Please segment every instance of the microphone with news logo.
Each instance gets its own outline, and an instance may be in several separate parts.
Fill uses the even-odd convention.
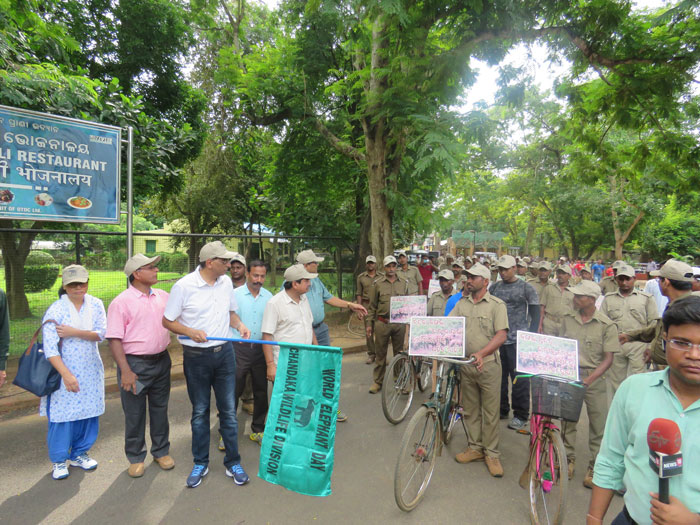
[[[649,460],[651,466],[659,477],[659,500],[664,504],[669,504],[669,477],[682,474],[681,432],[676,422],[662,418],[655,418],[649,425],[647,433],[647,440],[650,451]]]

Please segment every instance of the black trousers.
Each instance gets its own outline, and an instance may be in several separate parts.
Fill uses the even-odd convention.
[[[507,344],[501,346],[499,350],[502,368],[501,396],[500,409],[501,415],[507,415],[511,407],[511,403],[509,403],[508,390],[509,384],[512,384],[512,405],[514,416],[524,421],[528,419],[530,404],[529,378],[520,378],[513,384],[512,382],[516,375],[516,344]]]
[[[237,367],[236,372],[236,382],[235,401],[237,409],[239,399],[244,392],[246,374],[250,373],[253,396],[254,410],[251,426],[252,432],[257,433],[264,431],[266,417],[268,410],[267,382],[266,372],[267,368],[261,344],[243,343],[234,343]]]
[[[154,359],[140,357],[127,354],[126,358],[130,368],[138,376],[138,381],[144,385],[143,390],[137,395],[130,391],[128,392],[120,388],[121,401],[125,417],[125,453],[130,463],[143,463],[146,456],[145,433],[147,410],[149,417],[151,444],[151,454],[155,457],[161,457],[169,454],[169,431],[168,410],[171,382],[171,360],[168,352],[164,351]],[[117,369],[117,381],[121,385],[121,371]]]

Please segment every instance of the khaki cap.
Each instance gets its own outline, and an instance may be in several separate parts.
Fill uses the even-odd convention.
[[[310,249],[301,252],[296,256],[296,261],[301,264],[307,264],[316,262],[317,263],[324,261],[324,257],[319,257]]]
[[[463,263],[461,261],[457,260],[452,263],[453,268],[455,266],[457,266],[463,270],[465,269],[465,267]]]
[[[662,277],[683,282],[692,282],[693,278],[693,270],[691,266],[679,260],[672,259],[668,261],[658,270],[652,271],[648,274],[653,277]]]
[[[469,275],[479,276],[490,280],[491,276],[491,273],[487,267],[480,263],[475,263],[472,267],[465,271]]]
[[[508,269],[513,267],[516,266],[516,261],[514,257],[510,255],[502,255],[497,261],[497,267],[501,268],[505,268]]]
[[[591,268],[589,264],[587,264],[583,266],[580,271],[583,272],[587,272],[590,274],[592,274],[592,272]]]
[[[620,260],[616,260],[612,265],[613,270],[614,269],[617,269],[625,265],[626,265],[625,261]]]
[[[79,265],[69,265],[63,269],[62,274],[62,285],[64,286],[73,283],[86,283],[89,279],[89,275],[87,270],[83,266]]]
[[[593,281],[582,280],[579,284],[574,286],[566,288],[570,291],[575,295],[579,295],[592,297],[596,300],[601,294],[601,290],[599,285]]]
[[[555,271],[562,271],[570,275],[572,275],[572,271],[570,266],[567,264],[561,264],[563,265],[558,265],[555,269]]]
[[[390,256],[386,256],[383,260],[383,266],[387,266],[390,264],[397,264],[396,256],[395,258],[393,255],[388,255]]]
[[[521,259],[528,264],[531,264],[532,260],[530,257],[526,256]]]
[[[234,253],[236,254],[232,257],[231,262],[238,262],[244,266],[246,266],[246,260],[244,256],[238,253]]]
[[[474,260],[475,259],[470,256],[466,256],[464,259],[465,263],[467,261],[473,264]]]
[[[297,281],[303,279],[312,279],[317,277],[319,275],[316,273],[311,273],[306,270],[302,264],[296,264],[286,269],[284,273],[284,279],[289,282],[293,281]]]
[[[453,254],[449,253],[447,253],[445,257],[447,259],[445,260],[450,259],[454,260],[455,258]]]
[[[376,257],[372,255],[368,255],[366,258],[366,263],[372,262],[375,263],[377,262]]]
[[[236,252],[228,251],[227,247],[220,241],[215,241],[208,243],[201,248],[199,254],[199,261],[203,262],[210,259],[218,258],[230,260],[236,255]]]
[[[447,269],[442,269],[438,274],[438,279],[443,278],[449,280],[454,280],[454,274],[451,270]]]
[[[144,266],[149,265],[147,264],[157,263],[161,260],[161,256],[157,256],[150,258],[140,253],[137,253],[130,258],[126,263],[123,270],[126,276],[129,277],[137,270]]]
[[[536,266],[538,270],[545,269],[543,270],[551,271],[552,268],[549,262],[547,261],[541,261]]]
[[[527,262],[523,260],[519,260],[517,263],[517,267],[518,266],[526,268],[529,268],[529,266]]]
[[[617,276],[624,276],[634,278],[635,276],[635,272],[634,268],[629,265],[626,264],[617,268]]]
[[[406,252],[403,250],[398,250],[396,253],[396,257],[407,256]]]

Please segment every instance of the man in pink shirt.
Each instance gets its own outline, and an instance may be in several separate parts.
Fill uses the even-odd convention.
[[[135,478],[143,476],[146,453],[145,434],[147,403],[150,419],[151,454],[162,469],[171,470],[175,464],[169,453],[169,436],[168,407],[170,388],[171,359],[166,348],[170,341],[169,331],[163,327],[162,320],[169,294],[163,290],[151,288],[157,281],[159,256],[151,258],[137,253],[127,261],[124,270],[129,280],[130,286],[111,302],[108,309],[106,337],[109,341],[111,352],[118,367],[117,376],[125,418],[125,452],[130,464],[128,475]]]

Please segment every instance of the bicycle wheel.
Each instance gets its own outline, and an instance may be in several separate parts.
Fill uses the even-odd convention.
[[[529,488],[531,523],[535,525],[560,525],[564,518],[568,483],[567,460],[565,449],[559,431],[550,429],[544,431],[541,437],[535,444],[538,448],[532,456],[529,466]]]
[[[427,359],[421,359],[419,363],[419,374],[418,387],[420,392],[424,392],[430,383],[431,382],[432,366],[432,362]]]
[[[415,377],[409,356],[403,353],[398,353],[391,361],[386,370],[383,383],[382,394],[382,408],[385,416],[388,421],[393,424],[397,424],[404,420],[410,408],[414,394]]]
[[[432,476],[440,444],[440,426],[436,410],[431,407],[422,406],[411,419],[403,436],[400,446],[395,470],[394,491],[396,503],[404,511],[409,512],[415,508],[423,496]]]

